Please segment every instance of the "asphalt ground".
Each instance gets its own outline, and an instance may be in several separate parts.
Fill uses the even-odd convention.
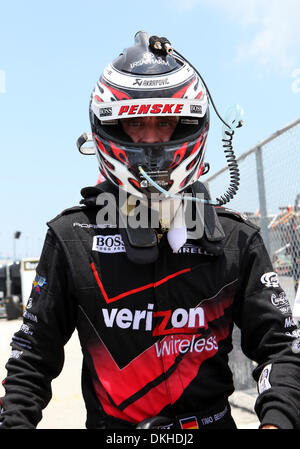
[[[37,428],[40,429],[85,429],[85,420],[86,412],[84,403],[81,393],[81,370],[82,356],[79,342],[77,332],[75,332],[65,347],[65,363],[61,374],[52,383],[53,398],[43,412],[43,417]],[[256,390],[248,390],[236,391],[230,398],[230,402],[232,409],[232,414],[239,429],[258,429],[259,423],[253,409],[256,395]],[[10,343],[13,333],[19,329],[22,323],[22,319],[10,320],[1,317],[0,322],[0,380],[2,381],[6,376],[6,372],[5,365],[9,357],[11,350]],[[0,383],[0,397],[4,395],[4,388]]]

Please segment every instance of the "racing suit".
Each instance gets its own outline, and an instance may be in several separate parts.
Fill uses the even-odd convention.
[[[175,428],[235,428],[227,399],[234,390],[232,374],[228,365],[228,355],[232,348],[231,334],[234,322],[241,330],[241,345],[245,355],[257,363],[253,375],[259,390],[255,409],[262,424],[273,424],[281,428],[299,428],[300,386],[299,382],[300,362],[296,326],[292,319],[288,301],[278,282],[257,227],[230,210],[207,206],[208,213],[203,236],[198,240],[188,240],[177,253],[173,253],[165,235],[152,248],[133,246],[125,231],[114,224],[101,224],[97,218],[98,209],[95,198],[100,185],[85,191],[83,205],[66,210],[50,222],[31,294],[24,312],[23,323],[12,339],[12,353],[6,365],[7,375],[4,385],[7,394],[2,398],[1,428],[35,428],[42,417],[42,411],[51,399],[51,381],[63,370],[64,346],[77,327],[83,354],[82,389],[87,411],[86,428],[132,428],[144,419],[160,415],[170,417]]]

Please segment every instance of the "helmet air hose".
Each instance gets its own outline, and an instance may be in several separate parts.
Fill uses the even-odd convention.
[[[214,201],[210,200],[201,199],[194,197],[187,196],[187,199],[194,201],[199,201],[206,204],[217,206],[221,206],[229,202],[237,193],[239,186],[240,175],[238,166],[232,144],[234,133],[234,129],[241,127],[243,124],[242,118],[243,114],[243,110],[238,104],[227,111],[225,121],[219,113],[216,107],[209,90],[203,78],[196,68],[173,47],[168,39],[164,37],[152,36],[149,39],[150,47],[154,50],[162,52],[169,55],[174,54],[176,59],[186,61],[194,70],[200,78],[208,94],[211,103],[217,116],[223,123],[222,134],[223,138],[222,140],[230,176],[230,185],[226,192]],[[160,186],[147,175],[140,165],[139,170],[146,180],[167,197],[185,199],[185,196],[171,194]]]

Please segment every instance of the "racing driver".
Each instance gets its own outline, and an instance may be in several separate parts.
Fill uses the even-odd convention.
[[[199,180],[208,168],[204,159],[209,127],[209,93],[199,74],[183,57],[176,55],[165,38],[158,40],[144,32],[137,32],[133,46],[126,49],[104,70],[91,96],[89,109],[93,141],[103,182],[82,189],[80,205],[67,209],[48,223],[49,227],[21,327],[12,337],[12,351],[6,365],[5,396],[1,398],[1,428],[36,428],[51,397],[51,382],[63,370],[64,346],[77,328],[83,354],[82,389],[87,411],[86,428],[106,429],[166,428],[175,429],[236,429],[227,398],[234,392],[233,377],[227,361],[232,347],[232,331],[234,323],[241,329],[241,346],[245,355],[255,362],[253,376],[259,389],[255,407],[261,428],[300,429],[300,364],[296,326],[291,317],[291,309],[271,264],[258,228],[235,212],[212,203],[205,187]],[[143,214],[143,225],[135,226]]]

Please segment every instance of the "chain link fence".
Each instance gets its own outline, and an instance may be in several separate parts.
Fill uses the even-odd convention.
[[[228,207],[246,215],[248,219],[260,226],[263,239],[269,253],[275,271],[279,275],[280,284],[285,291],[292,308],[300,275],[300,118],[292,123],[277,131],[269,137],[237,158],[240,171],[240,187],[238,193],[229,203]],[[233,343],[234,349],[231,355],[230,361],[233,372],[236,388],[241,389],[252,388],[254,384],[251,375],[253,364],[242,355],[239,346],[240,333],[235,328],[233,336]],[[212,198],[219,196],[229,184],[229,170],[225,167],[208,178],[206,182]]]
[[[300,118],[291,124],[277,131],[273,135],[243,154],[237,159],[240,171],[240,187],[238,193],[227,206],[245,215],[252,221],[261,227],[261,233],[276,272],[292,306],[294,301],[297,284],[300,276]],[[229,173],[227,167],[225,167],[206,180],[213,199],[220,194],[229,183]]]

